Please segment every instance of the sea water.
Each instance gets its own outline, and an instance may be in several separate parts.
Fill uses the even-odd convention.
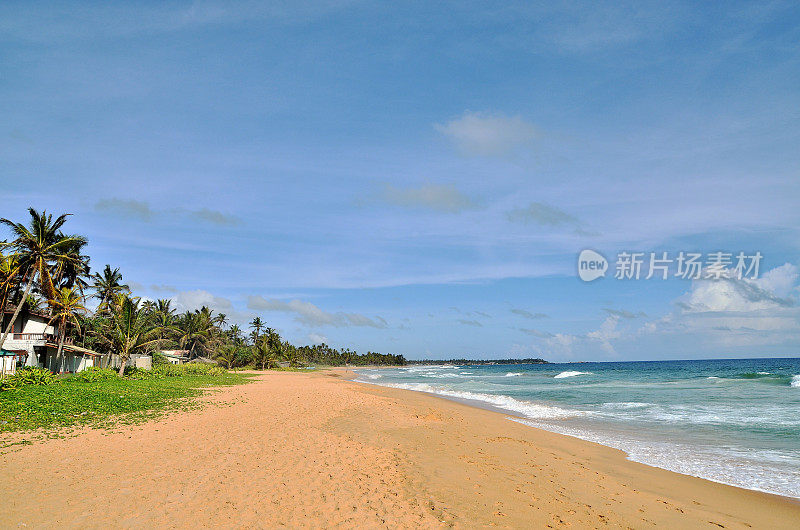
[[[674,471],[737,486],[800,498],[800,359],[741,359],[524,365],[461,365],[415,366],[359,371],[359,381],[431,393],[507,412],[514,421],[618,448],[626,452],[632,460]]]

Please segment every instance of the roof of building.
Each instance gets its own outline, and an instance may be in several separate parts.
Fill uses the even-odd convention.
[[[89,349],[73,345],[64,344],[63,347],[64,351],[97,357],[101,357],[102,354]],[[53,342],[48,341],[46,344],[47,347],[58,348],[58,344]]]

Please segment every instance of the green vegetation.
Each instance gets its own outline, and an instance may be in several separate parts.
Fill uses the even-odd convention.
[[[87,348],[103,355],[99,365],[69,377],[59,377],[44,368],[19,368],[16,374],[0,380],[0,432],[79,425],[104,425],[120,421],[136,421],[170,409],[193,406],[190,399],[209,386],[242,383],[248,376],[226,370],[243,368],[297,370],[313,364],[334,365],[405,365],[403,356],[369,352],[361,355],[349,350],[338,350],[324,344],[298,347],[281,338],[280,334],[256,316],[249,324],[251,331],[247,336],[237,324],[229,325],[227,315],[215,314],[208,306],[177,314],[170,300],[144,301],[132,293],[119,269],[106,264],[101,273],[91,273],[90,258],[82,253],[87,241],[83,236],[64,234],[63,229],[69,215],[56,217],[30,208],[28,225],[0,218],[0,225],[10,229],[11,241],[0,241],[0,316],[4,329],[0,330],[1,348],[20,315],[34,313],[45,317],[55,330],[53,339],[57,342],[56,364],[62,366],[65,345]],[[153,368],[148,370],[126,367],[126,361],[136,354],[151,356]],[[162,351],[178,350],[193,363],[174,365]],[[97,299],[97,308],[91,312],[87,307],[91,298]]]
[[[78,235],[66,235],[62,230],[68,219],[67,214],[57,217],[29,208],[30,218],[28,225],[1,218],[0,223],[10,229],[11,241],[0,241],[0,309],[4,318],[7,309],[14,308],[11,318],[5,319],[0,348],[22,310],[44,314],[57,331],[58,352],[56,358],[60,364],[64,344],[72,344],[104,354],[100,366],[116,366],[119,374],[123,374],[125,363],[133,355],[151,355],[154,367],[168,362],[161,350],[180,350],[191,359],[217,363],[228,369],[243,367],[262,369],[285,367],[295,368],[318,364],[331,366],[346,365],[404,365],[404,356],[371,352],[362,355],[347,349],[339,350],[324,344],[297,347],[284,339],[258,316],[249,323],[250,333],[246,335],[237,324],[229,325],[227,316],[205,307],[179,314],[168,299],[150,301],[134,296],[119,269],[106,265],[101,272],[91,273],[90,258],[81,253],[88,240]],[[92,297],[99,303],[92,313],[86,307]]]
[[[129,376],[119,377],[114,370],[100,369],[90,369],[74,376],[52,381],[48,384],[25,384],[0,392],[0,432],[43,428],[48,429],[75,426],[105,427],[120,423],[133,423],[147,419],[167,411],[185,409],[196,406],[196,402],[191,399],[199,395],[206,387],[239,384],[247,381],[249,375],[227,372],[216,367],[205,365],[187,365],[179,366],[167,365],[162,369],[132,371]],[[141,372],[152,372],[143,377]]]
[[[440,360],[419,360],[407,361],[408,364],[423,365],[439,365],[443,364],[462,365],[504,365],[527,364],[548,364],[548,361],[540,358],[501,359],[487,359],[481,360],[458,358],[460,359]]]

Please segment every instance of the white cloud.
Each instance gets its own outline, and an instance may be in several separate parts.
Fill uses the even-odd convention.
[[[178,293],[172,297],[173,304],[179,312],[196,310],[206,306],[218,312],[222,312],[229,313],[234,309],[231,301],[226,298],[216,296],[207,291],[198,289],[191,291],[183,291]]]
[[[534,126],[518,116],[510,117],[499,114],[479,113],[467,111],[460,117],[443,124],[436,124],[435,128],[451,140],[460,151],[468,155],[499,156],[506,155],[526,145],[531,144],[538,134]]]
[[[308,334],[308,339],[311,344],[319,344],[328,343],[328,338],[324,335],[312,332]]]
[[[295,314],[295,319],[302,324],[312,327],[330,326],[339,327],[357,326],[362,327],[387,328],[387,322],[381,317],[370,318],[359,313],[335,312],[327,312],[309,302],[302,301],[297,299],[286,301],[275,299],[266,299],[261,296],[249,296],[247,304],[249,309],[260,311],[275,311]]]
[[[742,312],[766,310],[794,306],[795,300],[789,297],[798,278],[797,266],[787,263],[765,273],[761,278],[753,280],[732,278],[717,280],[703,280],[693,282],[691,290],[679,301],[679,305],[685,313],[719,312]]]
[[[586,334],[587,339],[600,342],[600,345],[603,350],[612,355],[616,353],[611,341],[611,340],[620,338],[621,333],[617,328],[619,321],[619,317],[615,315],[609,315],[601,325],[599,329]]]

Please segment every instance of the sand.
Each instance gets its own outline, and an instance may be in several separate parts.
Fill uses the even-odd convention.
[[[310,374],[279,372],[260,374],[255,383],[213,390],[200,410],[175,413],[149,423],[112,430],[84,430],[73,436],[5,449],[0,457],[0,527],[273,527],[420,528],[436,527],[589,528],[615,527],[632,528],[796,528],[800,517],[800,503],[790,499],[731,487],[630,462],[619,451],[511,422],[504,415],[423,394],[349,382],[341,371]]]

